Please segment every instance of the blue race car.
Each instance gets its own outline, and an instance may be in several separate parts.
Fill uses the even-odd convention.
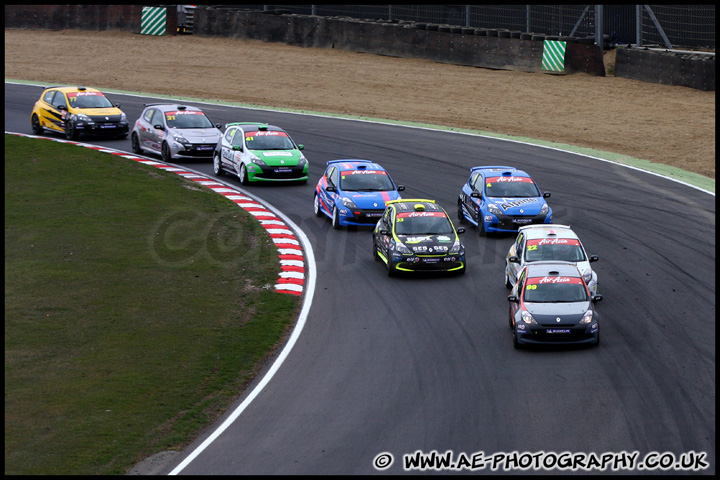
[[[458,199],[458,217],[461,223],[468,221],[477,226],[481,237],[491,232],[517,232],[519,227],[526,225],[552,223],[552,211],[545,199],[552,195],[548,192],[542,192],[534,181],[526,172],[507,166],[477,166],[470,169],[470,177],[463,186]]]
[[[398,192],[404,190],[404,186],[395,184],[386,170],[380,165],[369,160],[349,159],[329,161],[325,172],[318,182],[314,194],[314,211],[316,216],[327,215],[332,221],[333,228],[338,229],[342,226],[353,225],[374,226],[382,215],[385,209],[386,202],[402,198]]]

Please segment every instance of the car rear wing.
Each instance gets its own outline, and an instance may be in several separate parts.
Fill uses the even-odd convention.
[[[471,167],[470,170],[472,172],[478,170],[488,169],[497,170],[517,170],[517,168],[516,167],[506,166],[477,166],[475,167]]]

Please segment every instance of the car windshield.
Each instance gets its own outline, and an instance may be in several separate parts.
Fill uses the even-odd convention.
[[[562,261],[577,262],[583,261],[586,259],[583,251],[578,241],[570,239],[559,239],[560,241],[555,240],[550,243],[546,241],[529,241],[525,253],[525,261],[529,262],[558,260]]]
[[[294,144],[285,132],[271,131],[266,132],[246,132],[245,141],[248,149],[253,150],[285,150],[294,149]]]
[[[94,92],[80,92],[74,93],[67,93],[68,100],[72,108],[86,109],[87,108],[113,108],[114,106],[107,97],[105,97],[102,93]]]
[[[181,129],[202,128],[213,128],[213,124],[210,120],[204,113],[195,111],[174,111],[165,113],[166,120],[168,127]]]
[[[559,277],[570,280],[566,282],[550,283],[552,282],[544,283],[541,280],[536,283],[530,283],[526,285],[524,292],[524,301],[531,303],[566,303],[587,301],[588,297],[587,291],[580,278],[575,278]]]
[[[364,171],[345,171],[341,172],[340,183],[340,188],[345,191],[385,191],[394,190],[394,186],[385,172],[371,171]]]
[[[399,235],[436,235],[443,234],[447,235],[454,234],[452,225],[448,217],[443,212],[429,212],[415,213],[406,212],[398,214],[395,225],[395,233]]]
[[[536,197],[540,196],[539,190],[534,182],[530,178],[524,177],[495,177],[488,178],[485,184],[485,191],[487,196],[492,197]]]

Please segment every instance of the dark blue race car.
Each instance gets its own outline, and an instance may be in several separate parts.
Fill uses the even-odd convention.
[[[552,211],[545,199],[552,195],[548,192],[542,192],[532,178],[525,172],[509,166],[478,166],[470,169],[470,177],[463,186],[458,199],[458,217],[461,223],[468,221],[478,227],[480,235],[492,232],[517,232],[519,227],[526,225],[552,223]]]
[[[400,198],[399,191],[404,190],[404,186],[395,184],[386,170],[379,164],[369,160],[353,159],[329,161],[325,172],[318,182],[314,194],[314,211],[317,216],[326,215],[331,219],[333,228],[339,229],[341,226],[352,225],[374,226],[385,211],[386,202]]]

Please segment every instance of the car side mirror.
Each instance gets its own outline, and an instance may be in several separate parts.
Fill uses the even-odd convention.
[[[508,301],[514,303],[519,303],[517,296],[513,295],[511,295],[507,297]]]
[[[118,108],[120,108],[120,104],[118,103],[114,103],[114,106]]]
[[[67,106],[65,105],[60,105],[56,108],[58,108],[58,110],[62,110],[67,111]]]
[[[549,192],[544,192],[543,194],[543,198],[547,198],[551,196],[551,193]]]
[[[460,234],[466,233],[464,232],[466,231],[464,227],[458,227],[457,229],[457,233]]]
[[[380,234],[385,236],[389,235],[389,231],[385,229],[381,229],[379,232]]]
[[[481,196],[480,192],[476,191],[474,191],[471,193],[471,197],[476,198],[481,198]]]
[[[405,190],[405,186],[403,185],[398,185],[397,188],[398,191],[403,191]]]
[[[337,191],[337,187],[329,185],[326,187],[326,191],[332,192],[336,192]]]
[[[237,151],[243,151],[243,146],[241,145],[234,145],[233,147],[232,145],[232,150]]]
[[[164,132],[165,128],[163,125],[157,124],[159,125],[154,125],[154,128],[158,130],[163,130]]]
[[[508,262],[513,263],[521,264],[519,257],[517,256],[511,256],[508,258]]]
[[[302,144],[298,144],[297,146],[299,150],[303,150],[304,149],[304,145]]]
[[[592,297],[592,302],[595,303],[601,301],[603,299],[602,295],[596,295]]]
[[[599,260],[599,256],[595,255],[591,255],[589,258],[589,262],[595,262]]]

